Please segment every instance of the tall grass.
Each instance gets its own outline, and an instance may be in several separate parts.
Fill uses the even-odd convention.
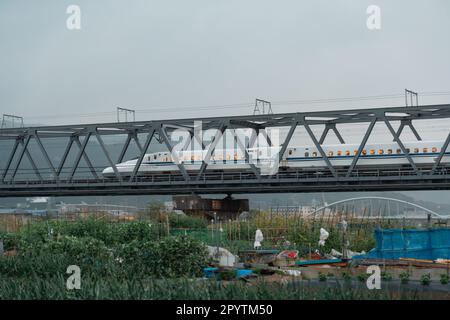
[[[188,299],[197,300],[234,300],[238,299],[255,300],[263,299],[270,300],[344,300],[367,299],[403,299],[420,298],[411,291],[406,290],[399,292],[391,292],[384,290],[372,290],[353,288],[346,288],[342,286],[332,286],[321,288],[310,286],[306,283],[274,283],[258,282],[252,285],[248,285],[242,282],[227,283],[208,280],[168,279],[159,280],[153,279],[139,279],[132,277],[126,280],[113,278],[91,277],[82,277],[81,290],[67,290],[65,286],[65,280],[62,275],[46,279],[37,277],[25,278],[0,278],[0,299],[150,299],[154,300],[163,299],[184,300]],[[421,298],[427,298],[422,294]]]

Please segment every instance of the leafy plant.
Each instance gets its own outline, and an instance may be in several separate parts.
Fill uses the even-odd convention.
[[[399,274],[399,277],[402,284],[407,284],[409,282],[410,274],[408,271],[404,271]]]
[[[381,274],[381,279],[385,281],[391,281],[393,277],[392,276],[391,274],[385,271],[382,271]]]
[[[421,281],[422,285],[429,285],[431,282],[431,274],[429,273],[427,274],[423,274],[421,277]]]
[[[445,273],[446,274],[441,274],[440,276],[440,280],[441,284],[445,284],[444,285],[449,283],[449,274]]]
[[[367,280],[370,275],[366,273],[360,273],[357,277],[359,281],[363,282],[367,281]]]
[[[341,275],[343,280],[347,281],[351,280],[352,276],[351,276],[350,272],[342,272]]]
[[[319,281],[325,282],[323,281],[327,281],[327,274],[320,272],[318,273]]]

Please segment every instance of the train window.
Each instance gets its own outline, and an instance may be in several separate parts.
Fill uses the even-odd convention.
[[[329,151],[328,153],[328,157],[332,157],[333,155],[333,151]]]
[[[350,152],[348,149],[345,153],[346,156],[350,156]]]
[[[313,157],[317,157],[317,152],[313,152],[312,155]]]
[[[428,153],[428,148],[423,148],[423,153]]]
[[[419,148],[414,148],[414,153],[419,153]]]
[[[383,155],[384,154],[384,150],[383,149],[379,149],[378,152],[379,155]]]
[[[438,152],[437,148],[436,147],[432,147],[432,152],[434,153]]]
[[[364,155],[364,157],[367,153],[367,150],[363,149],[362,151],[362,155]]]
[[[157,159],[157,155],[156,154],[153,156],[154,160],[156,160]]]
[[[337,155],[340,156],[342,156],[342,151],[338,150],[340,151],[337,151]]]
[[[371,155],[374,155],[375,154],[375,150],[373,149],[371,149],[370,152]]]
[[[387,152],[387,154],[391,155],[393,152],[393,150],[392,149],[388,149]]]
[[[309,157],[309,152],[305,152],[304,156],[307,157]]]
[[[288,153],[290,154],[288,155],[292,155],[293,151],[291,148]]]
[[[401,154],[402,152],[402,150],[401,149],[397,149],[396,152],[397,154]]]

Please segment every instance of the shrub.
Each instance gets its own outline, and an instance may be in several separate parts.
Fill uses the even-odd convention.
[[[440,280],[441,284],[445,284],[444,285],[449,283],[449,276],[446,272],[446,274],[441,274],[440,276]]]
[[[169,216],[169,223],[171,228],[179,228],[200,229],[204,229],[206,228],[208,224],[207,220],[200,217],[189,216],[185,215],[171,214]]]
[[[429,285],[431,282],[431,274],[429,273],[427,274],[423,274],[421,277],[421,283],[424,285]]]
[[[367,281],[367,280],[369,276],[369,274],[365,273],[360,273],[357,277],[360,282],[364,282]]]
[[[327,281],[327,275],[325,273],[319,272],[318,277],[319,277],[319,281]]]
[[[3,240],[4,249],[5,251],[12,250],[17,248],[19,244],[20,238],[17,234],[13,233],[0,232],[0,240]]]
[[[172,277],[195,276],[200,276],[202,272],[202,268],[207,264],[207,255],[206,248],[202,243],[187,236],[178,236],[176,237],[168,237],[159,241],[153,241],[141,242],[135,240],[127,244],[121,246],[117,251],[117,259],[123,260],[124,269],[128,268],[127,272],[138,273],[143,273],[159,277]]]
[[[391,281],[393,277],[392,276],[391,274],[385,271],[382,271],[381,274],[381,279],[385,281]]]
[[[410,275],[408,271],[404,271],[400,273],[399,277],[401,281],[402,284],[407,284],[409,281]]]
[[[342,272],[342,274],[341,275],[343,280],[347,281],[351,280],[352,277],[351,276],[350,272]]]
[[[66,268],[70,265],[78,265],[82,269],[84,273],[111,273],[113,253],[106,247],[102,241],[91,237],[75,238],[77,237],[64,236],[57,240],[50,240],[43,242],[39,242],[31,243],[22,241],[21,246],[17,256],[9,258],[7,257],[0,258],[0,273],[4,274],[22,276],[33,274],[46,277],[61,273],[65,274]]]

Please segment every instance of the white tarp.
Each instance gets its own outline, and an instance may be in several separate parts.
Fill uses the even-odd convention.
[[[208,254],[209,257],[212,258],[218,262],[219,266],[226,267],[234,267],[234,266],[237,261],[237,257],[231,253],[231,252],[224,248],[218,247],[207,246]]]
[[[318,242],[319,246],[324,246],[326,241],[327,240],[329,236],[329,232],[322,228],[320,230],[319,244]]]
[[[259,229],[257,229],[255,234],[255,238],[254,247],[256,249],[260,247],[261,247],[261,242],[262,242],[264,238],[263,237],[262,231]]]

